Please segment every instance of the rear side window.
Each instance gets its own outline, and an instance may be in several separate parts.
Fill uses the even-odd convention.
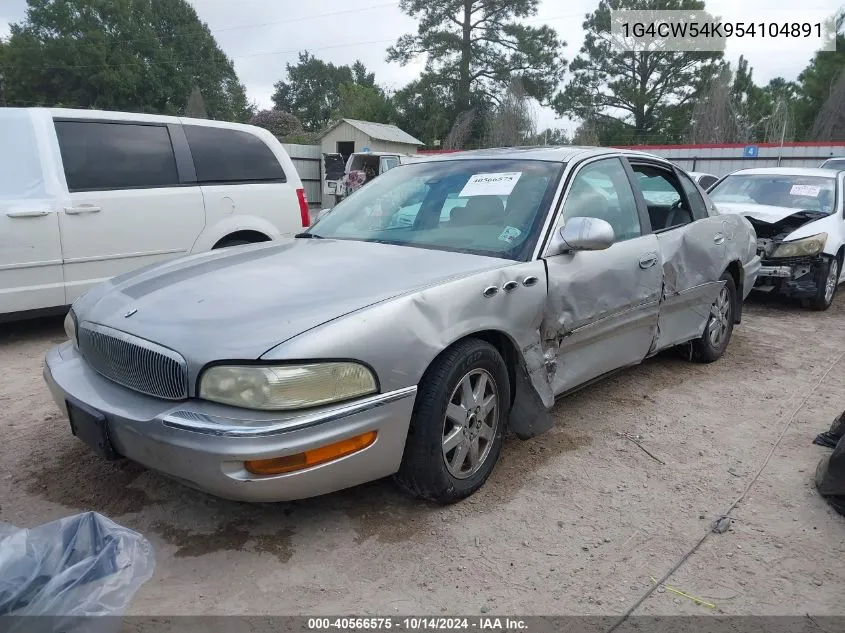
[[[183,125],[195,164],[197,179],[200,184],[222,183],[285,182],[286,178],[282,168],[274,154],[263,140],[252,134],[238,130],[203,126]]]
[[[55,125],[68,187],[71,192],[132,188],[153,188],[177,185],[179,181],[174,154],[168,130],[165,126],[135,124],[56,120]]]

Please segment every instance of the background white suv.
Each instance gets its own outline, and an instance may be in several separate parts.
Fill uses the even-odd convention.
[[[270,132],[253,126],[199,119],[88,110],[27,108],[0,108],[0,319],[34,310],[65,306],[98,282],[157,261],[216,248],[292,236],[310,224],[308,206],[299,176],[282,146]]]

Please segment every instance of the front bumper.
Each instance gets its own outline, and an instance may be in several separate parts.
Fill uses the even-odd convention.
[[[762,265],[755,286],[756,290],[767,292],[774,292],[788,297],[800,299],[813,298],[818,294],[820,271],[823,262],[823,257],[819,256],[772,259],[762,260]]]
[[[396,472],[400,464],[414,403],[415,387],[339,405],[288,415],[261,414],[198,400],[176,402],[159,399],[132,391],[104,378],[91,369],[71,343],[65,343],[48,351],[44,369],[44,378],[56,403],[65,414],[67,399],[76,400],[106,416],[109,436],[119,454],[187,485],[227,499],[258,502],[282,501],[317,496],[384,477]],[[378,433],[375,442],[363,450],[333,461],[296,472],[273,476],[257,476],[245,470],[243,461],[292,455],[374,430]]]

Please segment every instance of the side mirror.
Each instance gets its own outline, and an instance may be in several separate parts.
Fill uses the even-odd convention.
[[[571,219],[560,229],[561,247],[561,252],[566,250],[575,251],[591,251],[608,249],[615,241],[615,236],[613,228],[607,221],[598,218],[588,217],[576,217]]]

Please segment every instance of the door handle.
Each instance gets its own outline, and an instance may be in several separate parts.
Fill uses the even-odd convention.
[[[49,215],[50,211],[42,209],[21,209],[19,210],[11,210],[6,212],[6,216],[13,218],[40,217]]]
[[[715,244],[720,245],[724,243],[725,241],[725,235],[722,233],[718,233],[714,235],[714,239],[713,240]]]
[[[72,215],[88,213],[96,213],[101,211],[101,207],[93,205],[81,205],[79,206],[65,207],[64,210],[67,215]]]
[[[641,269],[647,269],[655,265],[658,259],[656,254],[651,253],[643,256],[639,261],[639,265]]]

